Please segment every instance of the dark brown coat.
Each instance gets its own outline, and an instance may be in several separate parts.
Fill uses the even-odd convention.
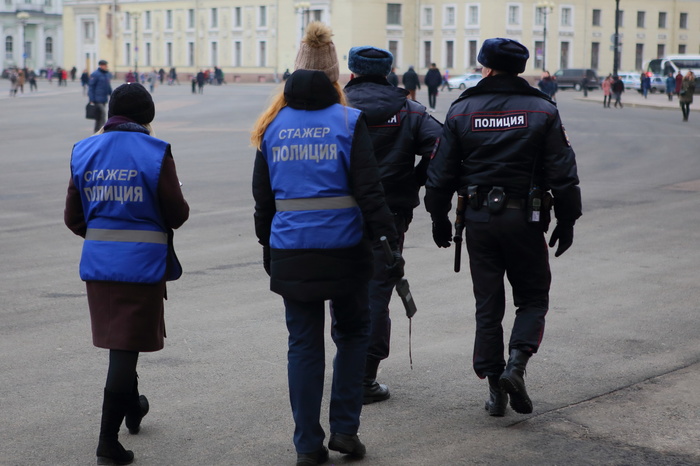
[[[163,301],[166,297],[166,286],[164,281],[154,285],[148,285],[117,282],[102,282],[90,281],[86,282],[94,345],[102,348],[144,352],[161,350],[164,345],[165,330]],[[177,175],[169,145],[163,161],[158,189],[159,204],[165,223],[169,228],[176,229],[188,219],[189,207],[183,196]],[[68,188],[64,216],[65,225],[77,235],[85,237],[86,227],[81,197],[71,178]]]

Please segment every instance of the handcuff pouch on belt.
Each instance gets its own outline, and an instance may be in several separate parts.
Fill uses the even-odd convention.
[[[505,192],[503,187],[497,186],[493,186],[489,192],[487,196],[487,203],[488,209],[491,214],[495,214],[499,213],[506,207],[507,203],[507,196]]]

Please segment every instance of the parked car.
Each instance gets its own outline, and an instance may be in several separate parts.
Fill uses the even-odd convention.
[[[651,79],[650,92],[653,93],[659,92],[660,93],[665,93],[666,91],[665,77],[656,76],[652,76]]]
[[[462,75],[458,76],[448,79],[448,87],[450,91],[454,88],[458,88],[460,90],[464,90],[473,87],[482,79],[482,75],[479,73],[469,73]]]
[[[637,72],[619,72],[618,75],[623,82],[626,90],[632,89],[641,92],[641,74]]]
[[[570,68],[568,69],[559,70],[554,73],[559,89],[573,88],[577,91],[581,90],[584,78],[588,79],[587,89],[591,90],[600,88],[600,81],[594,69],[588,69]]]

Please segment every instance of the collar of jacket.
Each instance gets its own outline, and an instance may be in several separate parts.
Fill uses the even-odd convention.
[[[523,95],[530,95],[539,97],[544,99],[555,105],[557,104],[540,90],[533,87],[524,79],[518,76],[503,74],[483,78],[477,85],[464,91],[460,97],[455,102],[459,101],[472,96],[487,94],[500,94]]]
[[[394,86],[388,82],[386,78],[381,76],[375,75],[365,75],[363,76],[359,76],[352,79],[345,87],[346,88],[356,85],[371,82],[379,85]]]
[[[339,103],[339,97],[337,91],[324,72],[315,70],[296,70],[285,83],[284,96],[289,107],[302,110],[318,110],[326,108],[334,104]]]
[[[148,130],[143,126],[123,116],[113,116],[107,120],[104,126],[104,132],[117,131],[139,132],[147,134],[150,134]]]

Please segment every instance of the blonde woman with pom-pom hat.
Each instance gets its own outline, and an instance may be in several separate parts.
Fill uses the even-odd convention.
[[[403,275],[403,260],[398,250],[396,229],[385,200],[367,126],[360,111],[347,107],[343,92],[338,83],[339,65],[330,27],[318,22],[308,25],[295,62],[295,70],[285,83],[284,89],[257,120],[250,139],[257,150],[253,178],[256,235],[263,246],[263,264],[270,277],[270,289],[283,297],[289,334],[288,375],[291,407],[295,424],[294,440],[298,466],[324,464],[330,456],[324,444],[325,432],[320,422],[325,366],[324,341],[325,300],[331,303],[332,336],[337,349],[334,361],[330,408],[330,430],[329,449],[358,458],[365,457],[366,449],[357,435],[363,398],[363,378],[370,328],[368,283],[372,275],[372,241],[386,235],[393,251],[393,263],[388,269],[397,279]]]

